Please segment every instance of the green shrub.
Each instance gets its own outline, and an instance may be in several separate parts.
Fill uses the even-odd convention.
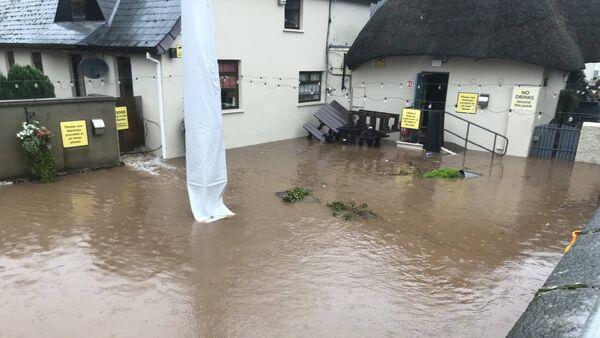
[[[349,202],[338,201],[334,201],[327,204],[331,211],[333,216],[336,217],[340,216],[346,220],[355,220],[359,218],[367,219],[368,218],[376,217],[376,214],[370,209],[366,203],[359,205],[353,201]]]
[[[9,93],[6,87],[7,87],[7,79],[4,75],[0,73],[0,100],[7,100],[9,96]]]
[[[47,128],[43,127],[36,120],[29,123],[24,122],[21,131],[16,135],[24,150],[26,158],[30,168],[31,174],[45,183],[50,183],[56,181],[56,162],[53,154],[51,150],[50,140],[52,136],[51,132]]]
[[[38,70],[30,66],[23,66],[15,65],[10,70],[6,78],[0,78],[0,99],[8,100],[46,98],[51,98],[55,97],[55,90],[54,86],[48,77]]]
[[[578,111],[579,105],[581,100],[579,94],[575,90],[571,89],[560,91],[560,95],[557,107],[557,112],[561,113],[566,112],[574,113]]]
[[[452,168],[439,168],[441,169],[436,169],[423,174],[423,178],[430,179],[440,178],[441,179],[454,179],[462,177],[460,171]]]
[[[308,196],[310,195],[310,190],[304,188],[296,187],[297,188],[290,189],[283,193],[282,197],[281,197],[284,202],[289,203],[293,203],[297,202],[302,201]]]

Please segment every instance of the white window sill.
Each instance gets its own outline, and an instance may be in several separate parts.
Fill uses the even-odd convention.
[[[292,33],[304,33],[304,30],[300,29],[296,30],[298,29],[285,29],[284,27],[283,31],[285,32]]]
[[[225,110],[222,110],[222,114],[225,115],[241,114],[245,112],[244,111],[243,109],[229,109]]]
[[[298,103],[297,107],[308,107],[313,106],[324,105],[327,103],[323,101],[316,101],[314,102]]]

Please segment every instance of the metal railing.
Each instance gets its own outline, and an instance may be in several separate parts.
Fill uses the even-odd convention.
[[[507,152],[509,142],[508,138],[489,129],[474,123],[451,113],[445,112],[445,115],[452,117],[461,121],[467,123],[467,127],[466,136],[462,136],[445,128],[444,127],[444,131],[447,132],[464,141],[464,146],[465,152],[468,148],[468,145],[471,144],[477,147],[489,152],[493,155],[500,156],[505,156]],[[490,149],[469,139],[470,134],[472,126],[491,134],[494,136],[493,148]],[[498,150],[496,147],[499,139],[504,140],[504,146],[502,152],[498,152]]]

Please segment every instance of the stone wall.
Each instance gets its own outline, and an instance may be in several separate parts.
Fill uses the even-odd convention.
[[[510,337],[597,337],[597,335],[589,335],[585,333],[595,328],[589,325],[595,321],[597,302],[600,298],[600,209],[594,216],[575,244],[559,263],[544,285],[537,293],[525,312],[508,335]]]
[[[56,158],[57,169],[61,171],[96,168],[118,165],[120,161],[120,156],[118,134],[116,127],[115,98],[106,96],[91,96],[78,98],[0,101],[0,180],[24,177],[28,176],[29,172],[22,148],[16,137],[26,119],[27,114],[33,120],[39,121],[42,125],[48,128],[55,135],[52,139],[52,148]],[[87,137],[89,145],[80,147],[65,148],[63,144],[60,123],[65,122],[86,120]],[[91,119],[103,119],[106,126],[104,135],[95,137]]]
[[[576,160],[578,162],[583,162],[587,163],[600,164],[600,123],[589,122],[585,122],[582,129],[577,153]]]

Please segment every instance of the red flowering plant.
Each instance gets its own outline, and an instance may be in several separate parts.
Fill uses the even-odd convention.
[[[51,150],[51,142],[52,134],[47,128],[40,126],[39,122],[35,121],[24,122],[22,126],[22,130],[16,135],[23,148],[32,174],[43,182],[48,183],[56,181],[56,162],[53,154]]]

